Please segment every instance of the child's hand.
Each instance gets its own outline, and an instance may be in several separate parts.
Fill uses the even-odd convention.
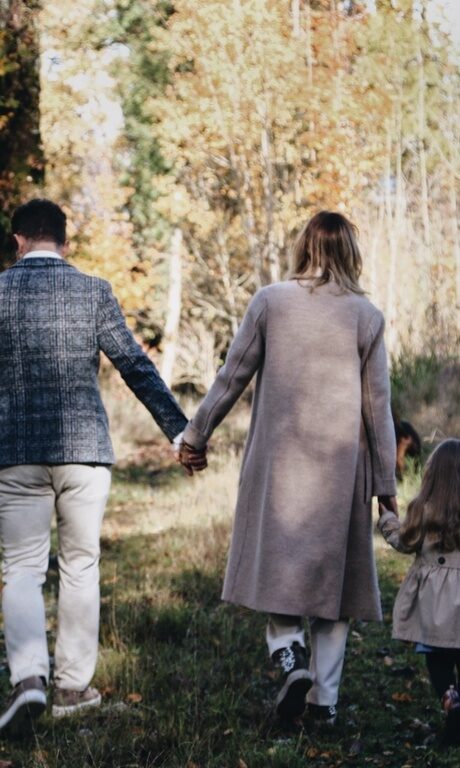
[[[397,500],[396,496],[378,496],[378,508],[380,518],[383,514],[391,512],[397,516],[395,517],[399,517],[398,510]]]

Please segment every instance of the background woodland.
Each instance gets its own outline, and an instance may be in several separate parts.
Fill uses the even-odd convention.
[[[377,0],[374,10],[358,0],[177,0],[83,0],[79,1],[0,0],[0,240],[4,265],[9,261],[8,215],[17,202],[42,193],[63,204],[69,217],[73,261],[84,269],[108,278],[133,326],[172,385],[203,393],[212,381],[250,297],[258,287],[286,276],[293,237],[308,217],[321,208],[341,210],[358,224],[365,263],[363,285],[386,314],[388,347],[394,364],[396,406],[404,411],[414,403],[413,391],[404,399],[397,372],[428,379],[421,389],[455,389],[458,358],[460,278],[458,203],[460,176],[460,87],[458,50],[431,12],[435,0]],[[449,408],[458,412],[457,397]]]

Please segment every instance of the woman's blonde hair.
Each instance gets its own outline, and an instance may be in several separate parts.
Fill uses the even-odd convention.
[[[419,493],[409,504],[407,514],[400,530],[400,540],[409,551],[420,552],[426,535],[439,550],[450,551],[460,548],[460,439],[447,439],[437,446],[429,458],[426,464]]]
[[[294,245],[292,253],[290,279],[309,278],[313,280],[313,288],[327,283],[333,280],[344,290],[360,294],[364,293],[359,284],[359,279],[362,269],[362,260],[356,237],[357,233],[357,227],[341,214],[328,211],[321,211],[311,218],[301,230]]]

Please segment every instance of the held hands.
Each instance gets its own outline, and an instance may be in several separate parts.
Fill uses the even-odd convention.
[[[380,517],[389,511],[393,512],[399,518],[397,500],[396,496],[378,496],[378,509]]]
[[[204,470],[207,466],[207,457],[206,459],[207,448],[197,449],[183,441],[182,441],[178,447],[176,454],[177,461],[182,465],[189,476],[193,476],[194,471],[196,472]]]

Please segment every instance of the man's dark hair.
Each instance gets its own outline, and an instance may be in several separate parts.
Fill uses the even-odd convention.
[[[65,244],[66,240],[66,215],[58,205],[47,199],[33,199],[28,202],[20,206],[14,211],[11,221],[12,233],[20,235],[28,239],[37,241],[42,240],[47,240],[52,241],[61,246]]]

